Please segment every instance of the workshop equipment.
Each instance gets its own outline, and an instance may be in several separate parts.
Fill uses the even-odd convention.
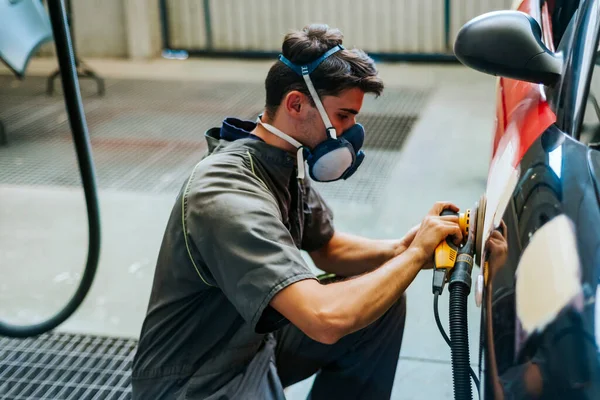
[[[66,16],[64,0],[48,0],[48,8],[60,72],[66,107],[78,161],[85,197],[88,220],[88,251],[86,265],[80,282],[75,292],[64,307],[55,314],[44,321],[29,325],[16,325],[0,322],[0,336],[22,338],[39,335],[52,330],[69,318],[83,302],[93,283],[99,261],[101,236],[100,223],[100,214],[96,180],[96,174],[92,156],[92,149],[86,121],[76,69],[71,39]]]
[[[453,241],[454,237],[448,237],[445,241],[439,244],[435,251],[434,270],[434,280],[433,285],[434,295],[437,291],[439,295],[442,293],[443,287],[448,279],[449,275],[448,275],[454,267],[457,259],[459,248]],[[463,213],[458,213],[448,210],[444,210],[441,214],[442,216],[449,215],[457,215],[459,218],[459,225],[463,235],[463,237],[467,237],[469,232],[471,215],[471,210],[467,210]]]
[[[472,399],[472,389],[469,374],[473,380],[479,392],[479,382],[476,375],[470,366],[468,338],[467,307],[467,299],[471,289],[471,274],[475,258],[481,261],[481,255],[477,255],[481,250],[481,242],[483,235],[483,220],[485,213],[485,197],[483,196],[474,208],[463,213],[458,213],[448,210],[444,210],[441,215],[457,215],[459,219],[459,225],[463,235],[463,242],[457,246],[453,241],[454,237],[449,237],[435,249],[432,289],[434,296],[434,314],[438,328],[451,350],[454,389],[455,399]],[[438,307],[438,297],[442,294],[445,283],[449,283],[450,299],[449,311],[450,329],[450,339],[446,334],[439,318]]]

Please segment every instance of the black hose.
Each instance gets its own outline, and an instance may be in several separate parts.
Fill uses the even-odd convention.
[[[467,299],[470,289],[468,286],[461,282],[456,282],[450,286],[450,307],[449,311],[450,325],[451,353],[454,389],[454,398],[459,400],[468,399],[472,399],[472,393],[471,382],[469,378],[470,367],[468,337],[467,312]]]
[[[91,147],[80,92],[72,44],[63,0],[48,0],[48,7],[60,71],[66,106],[75,146],[85,195],[88,216],[89,238],[87,263],[80,283],[75,293],[63,309],[47,320],[40,323],[28,326],[21,326],[11,325],[0,322],[0,335],[21,338],[35,336],[52,330],[72,315],[82,303],[88,292],[94,280],[100,253],[100,223],[99,206],[97,197],[95,172],[91,152]]]
[[[439,295],[436,293],[434,296],[434,315],[436,324],[443,338],[450,348],[452,347],[451,341],[448,337],[444,329],[439,316],[438,299]],[[479,380],[476,375],[471,366],[469,366],[469,373],[472,378],[479,395],[479,387],[480,385]]]

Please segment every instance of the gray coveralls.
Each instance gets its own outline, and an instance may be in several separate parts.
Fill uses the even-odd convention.
[[[255,126],[254,122],[228,118],[221,127],[208,130],[205,134],[209,149],[206,157],[196,166],[179,193],[166,228],[156,267],[152,291],[133,366],[133,399],[285,399],[283,388],[318,373],[311,392],[314,399],[377,399],[390,397],[403,334],[406,307],[404,297],[382,317],[365,329],[346,336],[333,345],[324,345],[309,338],[268,304],[276,293],[293,283],[305,279],[317,279],[301,255],[301,250],[314,251],[327,243],[334,233],[331,211],[307,179],[303,182],[296,178],[296,160],[285,151],[271,146],[249,133]]]

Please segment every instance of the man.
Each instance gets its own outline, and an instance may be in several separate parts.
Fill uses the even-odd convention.
[[[167,227],[158,260],[150,302],[133,367],[133,394],[135,399],[284,399],[283,388],[318,373],[311,392],[312,399],[377,399],[390,397],[404,329],[406,303],[403,294],[420,270],[430,264],[435,247],[450,234],[460,241],[462,237],[456,217],[439,217],[444,208],[459,210],[450,203],[437,203],[423,222],[397,241],[377,241],[334,231],[331,211],[309,181],[330,181],[349,177],[362,162],[363,129],[355,121],[367,93],[379,95],[384,88],[372,60],[362,51],[343,49],[341,32],[322,25],[313,25],[285,36],[282,55],[270,70],[266,80],[266,108],[257,122],[227,118],[221,127],[207,130],[208,155],[194,168],[179,195]],[[300,250],[306,250],[319,268],[342,279],[328,284],[319,281],[304,260]]]

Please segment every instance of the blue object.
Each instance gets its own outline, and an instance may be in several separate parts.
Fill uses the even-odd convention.
[[[52,41],[53,37],[51,24],[48,16],[40,0],[1,0],[0,5],[0,59],[20,78],[24,77],[30,59],[44,43]]]
[[[299,75],[302,76],[306,74],[310,75],[325,59],[339,51],[345,49],[342,45],[338,45],[329,50],[316,60],[310,63],[303,66],[299,66],[293,63],[289,60],[282,54],[279,55],[279,60],[285,64],[291,69]]]
[[[313,152],[306,148],[303,149],[305,157],[309,167],[309,174],[313,180],[325,182],[342,179],[346,180],[354,174],[364,160],[365,155],[361,148],[364,142],[364,137],[365,133],[364,128],[361,124],[357,123],[343,133],[339,138],[335,139],[329,138],[315,147]],[[352,163],[346,169],[343,174],[336,179],[331,180],[327,179],[325,180],[315,172],[318,168],[318,163],[323,161],[325,156],[345,147],[352,155]]]
[[[223,120],[222,125],[220,131],[220,138],[229,141],[248,138],[263,141],[261,139],[251,133],[256,127],[256,123],[254,122],[233,117],[228,117]]]

